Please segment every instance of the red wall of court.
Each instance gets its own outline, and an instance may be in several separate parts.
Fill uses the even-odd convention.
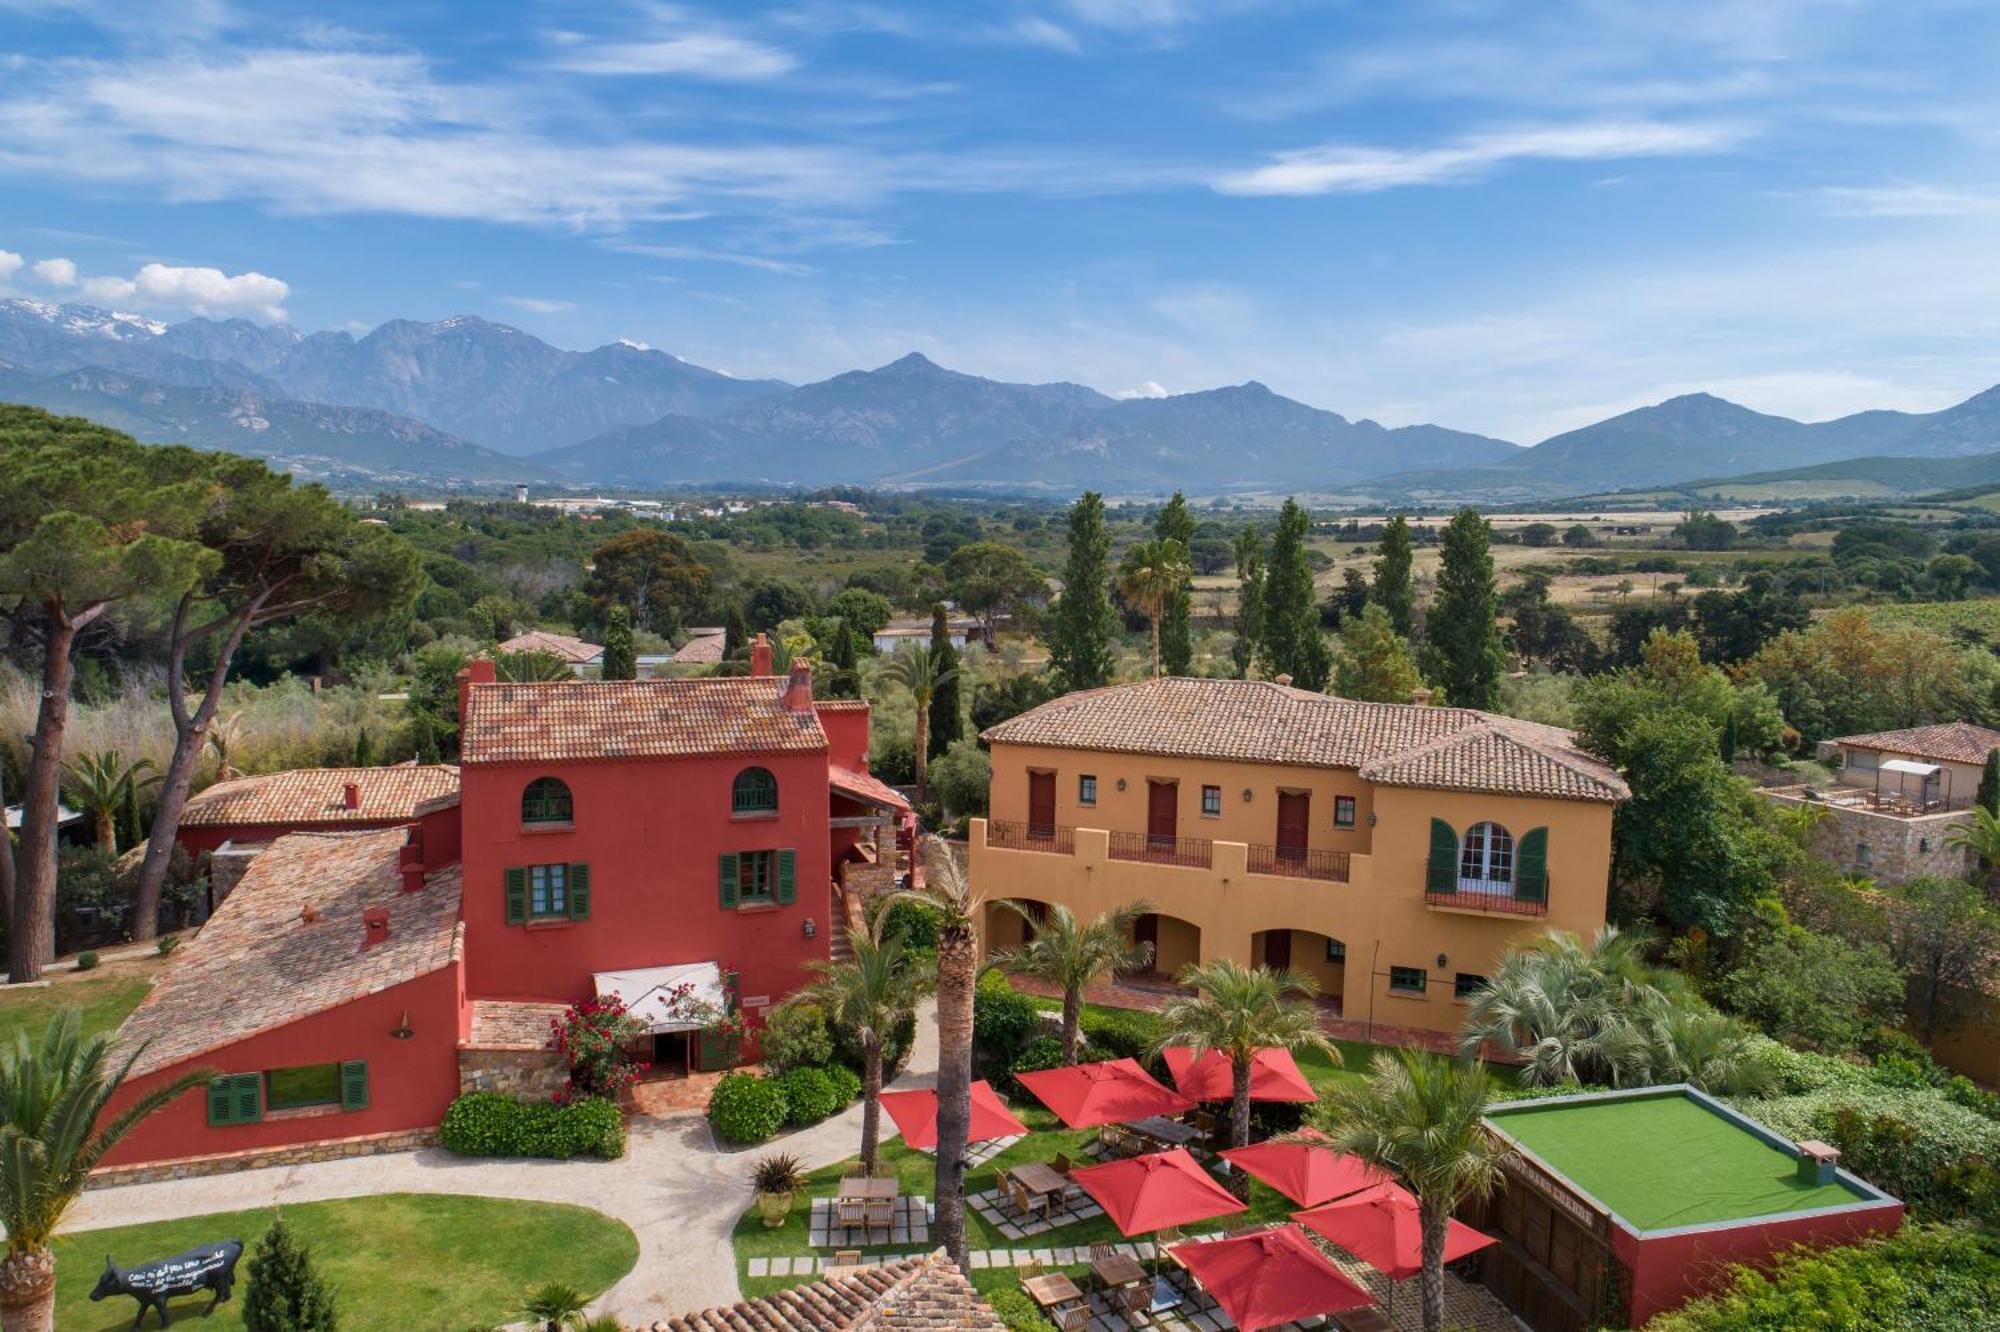
[[[1630,1327],[1638,1328],[1653,1317],[1725,1285],[1729,1264],[1766,1265],[1772,1258],[1797,1245],[1829,1247],[1896,1232],[1904,1215],[1903,1203],[1891,1201],[1859,1210],[1698,1231],[1682,1235],[1637,1237],[1619,1228],[1613,1235],[1613,1251],[1631,1274]]]
[[[864,704],[844,702],[834,707],[822,702],[816,705],[816,713],[829,742],[829,759],[832,764],[861,772],[867,772],[870,746],[870,709]]]
[[[462,845],[468,993],[473,997],[576,1001],[590,994],[592,972],[707,961],[737,972],[748,1016],[757,1017],[754,998],[780,999],[808,979],[804,963],[828,957],[831,892],[826,754],[808,753],[542,764],[467,765],[462,768]],[[590,864],[590,911],[588,920],[508,925],[505,912],[504,873],[509,866],[579,862]],[[721,853],[787,848],[795,852],[796,901],[788,906],[721,908],[717,865]],[[553,830],[523,827],[518,816],[526,784],[545,775],[568,783],[574,805],[571,825]],[[780,803],[776,816],[735,817],[730,808],[735,775],[748,766],[766,767],[777,779]],[[806,919],[814,921],[814,938],[803,935]]]
[[[461,1029],[459,965],[454,965],[130,1081],[111,1105],[114,1113],[142,1093],[191,1068],[208,1067],[222,1073],[244,1073],[330,1062],[366,1060],[369,1068],[369,1106],[358,1111],[322,1109],[270,1113],[258,1124],[209,1126],[205,1090],[197,1087],[149,1118],[107,1155],[106,1165],[123,1165],[276,1147],[436,1126],[459,1089],[456,1047]],[[413,1035],[403,1041],[390,1036],[407,1011]]]

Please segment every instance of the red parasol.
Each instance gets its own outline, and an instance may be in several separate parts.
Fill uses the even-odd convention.
[[[1227,1053],[1210,1049],[1197,1057],[1189,1047],[1171,1046],[1162,1051],[1177,1090],[1196,1101],[1225,1101],[1233,1098],[1233,1066]],[[1253,1101],[1278,1102],[1309,1102],[1317,1100],[1316,1092],[1297,1066],[1291,1052],[1278,1046],[1257,1050],[1252,1058],[1250,1096]]]
[[[880,1103],[897,1125],[907,1145],[918,1150],[933,1150],[937,1142],[937,1096],[934,1089],[881,1092]],[[1005,1137],[1026,1135],[1029,1131],[1011,1112],[985,1080],[974,1080],[970,1085],[971,1114],[968,1142],[976,1142]]]
[[[1247,1210],[1247,1204],[1237,1199],[1205,1172],[1184,1148],[1072,1169],[1070,1179],[1093,1197],[1125,1236],[1134,1236]]]
[[[1169,1251],[1192,1274],[1238,1326],[1248,1332],[1320,1316],[1358,1309],[1374,1303],[1370,1294],[1343,1274],[1294,1226],[1284,1226],[1226,1239],[1180,1244]]]
[[[1126,1122],[1156,1115],[1182,1113],[1195,1107],[1193,1102],[1154,1080],[1132,1059],[1128,1058],[1016,1074],[1016,1078],[1071,1129]]]
[[[1276,1139],[1219,1153],[1225,1159],[1301,1205],[1308,1208],[1379,1184],[1394,1183],[1391,1175],[1352,1156],[1334,1151],[1325,1136],[1308,1129],[1298,1135],[1301,1140],[1281,1141]]]
[[[1418,1201],[1408,1191],[1392,1183],[1377,1186],[1293,1215],[1295,1220],[1395,1281],[1420,1272],[1422,1240]],[[1448,1224],[1444,1261],[1449,1263],[1498,1241],[1452,1218]]]

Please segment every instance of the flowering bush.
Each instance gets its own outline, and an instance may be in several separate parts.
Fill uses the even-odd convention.
[[[569,1062],[569,1083],[555,1094],[556,1103],[562,1104],[593,1097],[611,1100],[639,1080],[651,1065],[632,1058],[627,1050],[631,1043],[648,1034],[648,1026],[629,1014],[621,998],[613,997],[594,998],[568,1008],[560,1019],[551,1019],[552,1045]]]

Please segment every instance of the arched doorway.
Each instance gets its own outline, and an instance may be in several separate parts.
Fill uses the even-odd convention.
[[[1185,967],[1199,962],[1201,958],[1201,930],[1192,922],[1166,914],[1153,913],[1142,916],[1135,924],[1133,935],[1134,941],[1151,944],[1154,957],[1149,967],[1137,974],[1170,981]]]
[[[1319,987],[1318,1004],[1338,1016],[1343,1007],[1346,957],[1345,941],[1312,931],[1295,929],[1278,929],[1252,933],[1250,964],[1290,969],[1311,977]]]
[[[984,935],[986,954],[1020,947],[1030,938],[1034,927],[1032,922],[1045,919],[1051,905],[1038,899],[1008,899],[1013,905],[999,901],[989,902],[986,907]]]

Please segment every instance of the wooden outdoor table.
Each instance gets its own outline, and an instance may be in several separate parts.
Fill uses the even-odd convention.
[[[1011,1177],[1031,1193],[1041,1197],[1061,1196],[1070,1186],[1070,1180],[1043,1162],[1031,1162],[1011,1168]]]
[[[1345,1332],[1392,1332],[1392,1324],[1382,1311],[1372,1306],[1359,1309],[1345,1311],[1331,1316],[1334,1324]]]
[[[894,1200],[899,1196],[900,1180],[893,1178],[877,1178],[864,1176],[844,1178],[839,1182],[838,1197],[842,1199],[878,1200],[883,1199]]]
[[[1043,1308],[1050,1308],[1083,1300],[1083,1293],[1068,1276],[1060,1273],[1054,1273],[1025,1279],[1021,1283],[1024,1290]]]
[[[1121,1288],[1144,1280],[1146,1274],[1143,1266],[1135,1257],[1115,1252],[1093,1262],[1092,1266],[1095,1277],[1105,1289]]]
[[[1204,1136],[1201,1131],[1190,1125],[1161,1116],[1156,1116],[1130,1122],[1126,1127],[1131,1131],[1149,1139],[1174,1147],[1186,1146]]]

